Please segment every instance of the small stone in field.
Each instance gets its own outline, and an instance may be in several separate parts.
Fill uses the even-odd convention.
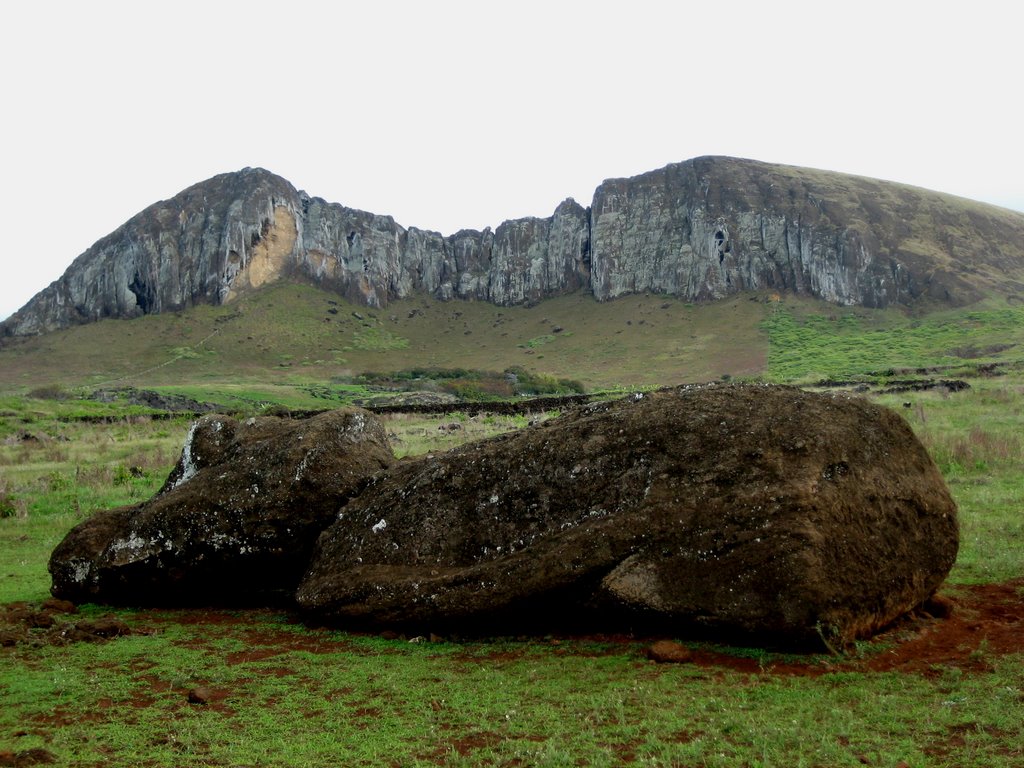
[[[189,703],[203,705],[207,704],[213,697],[213,691],[207,687],[203,686],[199,686],[192,689],[188,692],[188,699]]]
[[[692,651],[685,646],[677,642],[668,640],[661,640],[652,644],[647,650],[647,657],[653,661],[660,663],[682,663],[689,662],[692,658]]]

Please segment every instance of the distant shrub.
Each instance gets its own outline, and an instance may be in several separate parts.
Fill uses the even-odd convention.
[[[441,388],[463,400],[468,400],[473,401],[487,399],[486,393],[481,389],[479,381],[469,380],[452,380],[444,383]]]
[[[291,418],[292,414],[290,409],[286,406],[281,404],[269,404],[261,410],[261,414],[265,416],[271,416],[283,418]]]
[[[485,377],[475,377],[471,379],[454,379],[443,382],[441,389],[464,399],[475,400],[507,398],[513,396],[515,392],[511,384],[496,375],[492,374]]]
[[[6,481],[0,479],[0,518],[24,517],[26,513],[26,504],[24,500],[17,498],[9,492],[9,488]]]
[[[0,489],[0,518],[10,518],[19,515],[19,505],[15,498],[8,493],[5,489]]]
[[[532,372],[520,366],[516,366],[505,370],[506,377],[515,381],[515,389],[518,395],[544,395],[581,394],[585,393],[585,386],[577,380],[565,378],[559,378],[543,373]]]
[[[86,488],[95,489],[106,488],[114,484],[114,473],[108,466],[87,464],[76,466],[75,475],[75,484],[80,488]]]
[[[533,338],[519,345],[518,347],[534,349],[554,341],[557,337],[551,334],[547,334]]]
[[[27,393],[27,397],[39,400],[68,400],[72,395],[64,389],[61,384],[52,383],[39,386],[31,390]]]
[[[501,372],[475,370],[460,368],[417,367],[389,372],[366,371],[349,380],[363,386],[402,391],[423,390],[447,392],[465,400],[485,400],[506,399],[519,395],[548,395],[585,393],[584,385],[577,380],[556,377],[541,373],[534,373],[517,366]]]
[[[375,386],[394,386],[411,382],[456,380],[469,379],[478,379],[483,375],[480,371],[476,371],[459,368],[414,367],[390,372],[367,371],[359,374],[350,380],[354,383]]]
[[[68,475],[58,471],[51,471],[41,476],[40,480],[45,488],[51,492],[56,492],[69,489],[74,485],[74,479]]]
[[[135,480],[147,477],[147,471],[141,466],[135,464],[131,465],[119,464],[115,469],[113,475],[113,484],[121,486],[130,484]]]

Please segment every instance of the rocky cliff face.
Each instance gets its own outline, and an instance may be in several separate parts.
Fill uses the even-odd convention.
[[[221,175],[187,189],[171,199],[150,206],[79,256],[60,279],[48,286],[3,324],[4,335],[30,335],[110,317],[128,317],[181,309],[200,303],[223,303],[244,286],[261,286],[294,257],[298,219],[298,196],[288,182],[264,171],[247,169],[240,172]]]
[[[924,297],[955,304],[967,303],[988,292],[1019,292],[1024,286],[1024,215],[921,189],[859,177],[713,156],[677,164],[633,178],[608,180],[596,190],[592,211],[592,282],[595,298],[609,299],[628,293],[650,291],[699,300],[717,299],[738,291],[768,289],[806,294],[839,304],[877,307],[912,303]]]
[[[420,290],[443,300],[471,299],[513,306],[583,289],[600,301],[635,292],[655,292],[697,301],[717,299],[738,291],[767,289],[812,295],[835,303],[880,307],[928,298],[960,305],[990,292],[1024,294],[1024,214],[897,184],[838,174],[722,157],[705,157],[679,163],[633,178],[608,180],[598,187],[590,209],[566,199],[550,217],[506,221],[493,230],[464,230],[449,236],[399,225],[392,219],[311,197],[264,169],[248,169],[215,177],[148,208],[83,253],[65,273],[0,327],[1,336],[31,335],[108,317],[129,317],[233,300],[240,293],[286,276],[301,276],[330,287],[351,300],[377,307]]]

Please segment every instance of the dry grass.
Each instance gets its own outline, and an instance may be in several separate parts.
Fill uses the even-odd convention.
[[[408,414],[396,414],[383,417],[395,455],[399,457],[422,455],[433,452],[441,452],[465,443],[525,427],[531,422],[536,422],[552,417],[556,412],[540,414],[527,418],[523,416],[507,416],[483,414],[470,417],[463,413],[456,412],[439,416],[424,416]]]
[[[921,438],[931,454],[940,465],[952,465],[964,468],[974,468],[983,469],[988,466],[1020,460],[1022,454],[1022,441],[1018,434],[1003,432],[991,432],[981,427],[974,426],[965,434],[940,435],[930,431],[922,431]]]
[[[9,518],[14,517],[25,518],[27,511],[27,505],[24,499],[13,495],[12,491],[9,487],[6,479],[0,477],[0,518]]]

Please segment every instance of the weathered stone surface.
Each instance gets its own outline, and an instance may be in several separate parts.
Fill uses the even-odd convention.
[[[246,169],[239,172],[220,175],[186,189],[172,199],[153,204],[79,256],[60,279],[48,286],[3,324],[1,335],[30,335],[106,318],[126,318],[181,309],[202,303],[223,303],[243,288],[243,284],[257,287],[269,281],[294,253],[298,215],[297,194],[288,182],[261,169]]]
[[[464,631],[539,630],[580,623],[610,631],[646,623],[677,636],[700,628],[747,634],[756,642],[838,642],[869,634],[926,600],[946,576],[958,549],[957,511],[933,462],[899,415],[847,395],[818,395],[782,387],[710,385],[655,393],[618,402],[588,405],[524,431],[460,447],[447,454],[393,467],[344,507],[337,522],[321,535],[311,566],[297,593],[300,606],[320,618],[349,625],[408,626],[414,630],[453,625]]]
[[[572,292],[589,284],[586,266],[589,259],[589,225],[587,212],[571,198],[558,206],[553,216],[547,219],[521,219],[504,223],[495,231],[487,299],[498,305],[517,305],[537,302],[550,295]]]
[[[592,209],[592,291],[599,301],[645,290],[698,300],[712,300],[744,290],[772,289],[814,296],[836,304],[882,307],[892,304],[910,304],[924,297],[956,304],[978,299],[984,291],[1019,291],[1022,285],[1024,215],[907,186],[841,174],[721,157],[702,157],[631,178],[606,180],[596,191]],[[977,263],[985,263],[1013,282],[1013,288],[989,279],[975,280],[968,274]],[[995,253],[984,251],[997,242]]]
[[[660,640],[655,642],[647,648],[646,653],[647,658],[658,663],[686,663],[692,660],[693,654],[691,650],[682,644],[675,641],[667,640]]]
[[[694,300],[711,300],[744,290],[792,291],[841,304],[910,304],[924,298],[961,305],[987,293],[1024,294],[1024,214],[889,182],[726,157],[702,157],[627,179],[611,179],[598,186],[590,209],[566,199],[550,217],[508,220],[493,230],[464,230],[451,235],[400,226],[394,219],[311,197],[266,170],[250,168],[214,177],[150,207],[84,252],[63,275],[0,326],[0,338],[36,334],[108,317],[130,317],[228,301],[245,292],[290,275],[306,277],[354,301],[378,307],[421,290],[439,299],[486,300],[503,306],[529,303],[582,289],[601,301],[646,290]]]
[[[384,428],[373,415],[356,409],[328,412],[303,421],[264,417],[240,423],[225,416],[206,416],[194,424],[177,465],[158,495],[143,504],[98,513],[74,528],[52,553],[49,566],[54,596],[76,601],[140,604],[243,603],[289,596],[301,577],[318,534],[333,521],[337,508],[360,490],[372,475],[394,461]]]
[[[397,293],[393,284],[398,284],[401,262],[400,242],[402,230],[390,216],[381,216],[302,195],[302,253],[300,260],[305,272],[324,285],[335,290],[350,300],[376,307],[385,306],[389,298]]]

